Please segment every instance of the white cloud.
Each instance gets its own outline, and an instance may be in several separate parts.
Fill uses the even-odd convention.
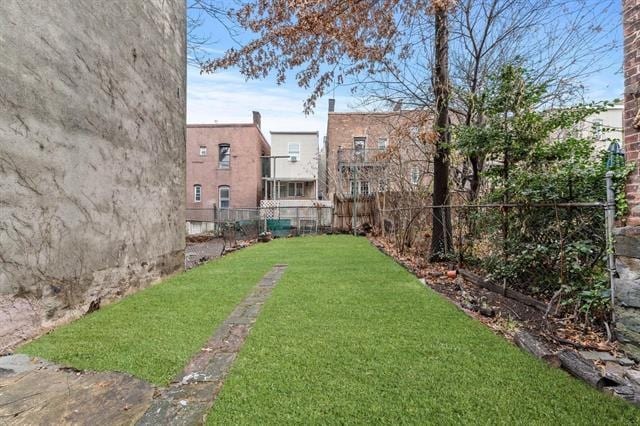
[[[246,81],[239,73],[228,71],[211,74],[200,75],[196,68],[190,67],[188,71],[187,92],[187,123],[221,123],[230,122],[235,123],[250,122],[252,118],[252,111],[260,111],[262,118],[262,131],[270,141],[269,131],[319,131],[321,141],[326,132],[328,95],[318,101],[315,113],[307,116],[303,113],[303,103],[308,93],[290,84],[279,86],[268,80]],[[350,101],[350,97],[336,97],[339,105],[346,106]]]

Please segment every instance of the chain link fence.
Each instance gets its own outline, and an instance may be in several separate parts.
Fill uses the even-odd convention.
[[[607,227],[605,219],[606,203],[588,203],[452,205],[446,206],[424,206],[383,210],[381,232],[399,248],[403,247],[420,256],[429,257],[433,229],[440,228],[447,233],[439,250],[444,251],[444,258],[462,267],[479,271],[494,283],[532,295],[543,300],[553,300],[558,304],[580,299],[575,309],[579,309],[586,303],[607,303],[609,284],[607,258],[608,254]],[[451,226],[442,226],[448,222]]]
[[[270,233],[272,237],[282,237],[329,233],[333,232],[332,220],[334,208],[322,206],[274,206],[270,207],[234,209],[186,209],[186,216],[187,235],[204,234],[210,234],[221,237],[228,241],[247,240],[256,239],[263,235]]]

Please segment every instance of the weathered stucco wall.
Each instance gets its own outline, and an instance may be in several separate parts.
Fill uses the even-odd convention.
[[[184,236],[185,81],[185,5],[183,0],[108,1],[80,0],[41,1],[37,0],[3,0],[0,4],[0,204],[0,353],[21,340],[37,334],[41,329],[84,313],[92,300],[106,302],[143,287],[157,278],[180,269],[183,264]]]

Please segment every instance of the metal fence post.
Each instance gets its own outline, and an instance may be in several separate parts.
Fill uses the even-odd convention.
[[[449,252],[448,247],[448,239],[447,230],[446,213],[445,208],[441,206],[440,209],[440,213],[442,226],[444,237],[444,252],[445,256],[448,256]]]
[[[615,283],[614,279],[616,270],[615,263],[613,240],[613,231],[615,224],[615,193],[613,187],[613,178],[614,174],[612,171],[608,171],[605,176],[606,188],[605,220],[606,232],[606,245],[610,286],[612,309],[612,318],[615,322]]]

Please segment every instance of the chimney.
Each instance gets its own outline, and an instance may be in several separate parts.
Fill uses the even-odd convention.
[[[259,128],[261,128],[261,115],[258,111],[254,111],[252,112],[253,116],[253,123]]]
[[[401,111],[402,107],[402,101],[396,101],[394,105],[393,110],[395,112]]]
[[[335,99],[331,98],[329,101],[328,112],[334,112],[335,110]]]

